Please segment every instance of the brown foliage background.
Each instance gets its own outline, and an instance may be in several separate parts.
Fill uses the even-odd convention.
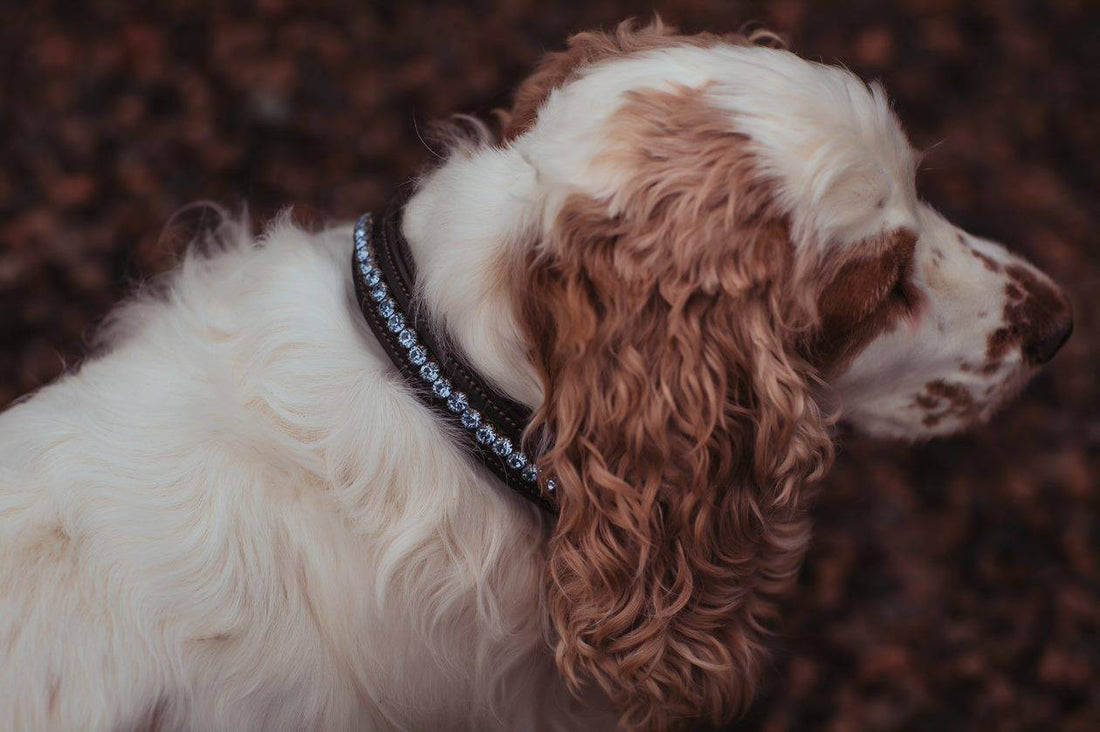
[[[787,604],[778,654],[744,729],[1100,729],[1100,441],[1098,207],[1100,180],[1100,4],[1089,0],[728,1],[680,0],[655,4],[619,0],[432,3],[157,0],[153,2],[6,0],[0,4],[0,406],[48,381],[79,360],[91,329],[137,280],[168,268],[196,222],[185,215],[168,233],[164,226],[183,205],[209,199],[237,209],[246,202],[257,221],[292,203],[304,222],[344,219],[382,205],[393,189],[433,158],[416,129],[457,110],[482,114],[507,103],[511,91],[543,50],[560,48],[567,33],[657,11],[687,31],[728,31],[755,19],[779,31],[805,57],[846,64],[862,76],[883,78],[917,147],[935,147],[920,172],[922,194],[957,222],[1023,252],[1067,287],[1077,311],[1077,333],[1047,371],[986,430],[910,449],[849,438],[815,508],[815,537],[797,594]]]

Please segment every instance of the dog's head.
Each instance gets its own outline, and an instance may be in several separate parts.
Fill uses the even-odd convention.
[[[558,477],[561,514],[550,548],[547,595],[559,666],[573,685],[596,681],[620,708],[626,726],[664,728],[691,716],[725,720],[747,706],[761,662],[763,636],[776,599],[799,567],[808,535],[803,490],[824,473],[831,459],[830,424],[835,413],[871,434],[916,439],[954,431],[983,420],[1060,347],[1071,327],[1068,302],[1047,277],[997,244],[963,233],[918,199],[914,184],[916,157],[880,88],[837,68],[815,64],[741,36],[679,36],[659,25],[575,36],[566,51],[549,55],[518,91],[499,152],[523,159],[532,180],[508,192],[527,213],[508,224],[518,244],[509,248],[501,271],[544,395],[532,431],[548,440],[542,468]]]

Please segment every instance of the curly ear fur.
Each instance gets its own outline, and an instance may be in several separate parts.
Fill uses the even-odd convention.
[[[574,690],[593,680],[613,699],[627,728],[665,729],[691,718],[728,719],[748,706],[761,661],[766,622],[774,615],[773,601],[795,576],[808,536],[801,489],[826,471],[832,446],[807,382],[808,367],[795,355],[794,342],[813,317],[813,305],[799,296],[786,220],[770,211],[768,185],[755,179],[744,138],[731,131],[728,117],[706,106],[704,89],[634,93],[613,119],[612,145],[599,162],[634,171],[611,201],[575,196],[567,201],[556,222],[555,235],[522,270],[522,317],[544,380],[546,398],[532,429],[552,437],[542,468],[558,477],[561,515],[551,542],[547,594],[559,668]]]

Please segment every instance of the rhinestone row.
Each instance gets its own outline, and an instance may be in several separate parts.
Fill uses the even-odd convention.
[[[457,415],[463,427],[472,432],[477,442],[490,448],[510,469],[518,471],[522,480],[534,484],[539,478],[539,467],[513,444],[510,439],[501,435],[491,422],[469,405],[467,395],[454,388],[449,380],[443,377],[438,364],[430,359],[427,349],[420,344],[417,334],[397,307],[395,300],[390,296],[381,271],[375,264],[371,251],[371,214],[366,213],[357,220],[354,231],[354,240],[356,261],[367,289],[367,294],[389,331],[395,334],[400,345],[406,349],[408,362],[418,370],[419,375],[430,387],[434,395],[443,402],[451,413]],[[545,489],[552,494],[557,486],[552,478],[545,482]]]

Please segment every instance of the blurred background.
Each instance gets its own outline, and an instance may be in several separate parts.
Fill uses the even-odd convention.
[[[912,448],[848,439],[815,508],[816,534],[796,595],[789,601],[764,693],[739,729],[1100,730],[1100,441],[1098,194],[1100,190],[1100,3],[1089,0],[724,1],[682,0],[652,4],[622,0],[465,2],[334,2],[158,0],[154,2],[3,0],[0,4],[0,407],[76,365],[95,324],[137,281],[168,269],[187,238],[164,229],[175,212],[199,199],[238,209],[246,203],[257,224],[291,203],[303,224],[315,226],[381,207],[394,188],[434,159],[417,134],[432,120],[460,111],[483,115],[509,102],[511,91],[544,50],[560,48],[569,33],[654,12],[686,30],[730,31],[754,19],[781,33],[796,52],[884,81],[916,147],[931,149],[918,178],[922,195],[965,229],[1009,243],[1064,285],[1074,302],[1078,331],[1048,369],[988,429]]]

